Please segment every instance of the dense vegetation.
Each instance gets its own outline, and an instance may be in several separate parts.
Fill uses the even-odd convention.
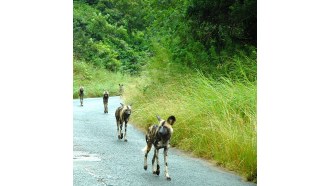
[[[126,85],[124,97],[126,101],[134,103],[133,123],[143,128],[156,122],[155,114],[160,114],[163,118],[173,113],[177,118],[177,123],[174,127],[175,133],[171,142],[173,146],[192,152],[196,155],[216,161],[219,165],[238,172],[249,180],[257,180],[256,114],[257,55],[256,48],[256,0],[137,0],[133,1],[97,0],[80,0],[74,2],[74,91],[81,84],[87,86],[88,96],[93,97],[100,96],[103,90],[108,89],[115,96],[118,84],[122,82]]]

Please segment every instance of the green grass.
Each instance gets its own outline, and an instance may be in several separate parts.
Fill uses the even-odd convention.
[[[85,97],[99,97],[103,96],[103,91],[108,90],[111,96],[119,95],[119,84],[124,84],[124,88],[130,82],[135,80],[136,78],[120,73],[111,73],[107,70],[102,68],[98,68],[88,63],[82,62],[84,61],[74,60],[73,65],[74,72],[73,83],[73,98],[78,98],[78,90],[80,85],[84,86],[85,90]]]
[[[157,58],[157,55],[147,68],[148,69],[139,80],[128,86],[129,91],[126,92],[125,99],[134,104],[133,109],[132,122],[144,130],[153,123],[157,123],[155,115],[158,114],[164,119],[171,115],[175,115],[177,119],[174,129],[174,134],[171,140],[171,145],[190,152],[197,156],[215,161],[218,165],[234,171],[245,177],[247,180],[256,182],[257,176],[257,122],[256,105],[257,83],[246,80],[242,81],[233,81],[227,78],[223,78],[217,81],[210,78],[205,77],[202,73],[185,70],[179,67],[171,66],[174,70],[168,70],[167,66],[170,58],[166,55],[166,51],[159,51]],[[183,73],[176,73],[180,71]]]
[[[241,58],[235,57],[231,60],[240,60],[239,66],[228,68],[232,71],[238,69],[242,74],[238,75],[242,80],[225,77],[216,80],[206,76],[202,73],[197,71],[193,71],[177,64],[171,63],[171,57],[166,50],[159,49],[156,54],[151,60],[143,73],[138,77],[133,77],[117,73],[111,73],[106,70],[97,68],[83,62],[75,60],[73,64],[74,66],[74,78],[73,97],[78,98],[77,91],[80,84],[85,86],[87,97],[97,97],[102,96],[104,88],[109,90],[111,95],[118,95],[118,84],[122,82],[125,86],[124,98],[125,102],[133,103],[133,114],[131,118],[132,123],[140,128],[146,130],[149,125],[157,123],[156,114],[161,116],[164,119],[171,115],[176,115],[177,121],[174,126],[174,133],[171,141],[171,145],[192,153],[197,156],[214,161],[220,166],[238,173],[250,181],[256,181],[257,177],[257,115],[256,111],[257,93],[257,81],[252,82],[247,77],[245,68],[252,68],[243,66],[248,63],[251,67],[252,62],[247,63]],[[229,72],[221,68],[219,72],[224,73]],[[223,64],[223,68],[229,67]]]

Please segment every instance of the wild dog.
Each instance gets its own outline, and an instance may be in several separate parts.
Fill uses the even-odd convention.
[[[167,160],[168,150],[170,146],[169,144],[171,137],[173,133],[173,129],[172,127],[176,120],[175,116],[169,116],[167,120],[166,121],[157,116],[158,122],[159,120],[159,125],[153,125],[148,128],[148,131],[146,135],[146,141],[147,145],[144,149],[145,154],[144,159],[144,169],[147,170],[147,158],[148,154],[152,147],[153,144],[154,148],[154,155],[152,159],[152,163],[153,173],[159,175],[160,171],[159,160],[159,149],[164,148],[164,154],[165,172],[165,176],[167,180],[171,180],[171,179],[168,172],[168,165]],[[156,160],[157,164],[154,164]]]
[[[124,92],[124,85],[123,84],[119,84],[119,95],[122,96]]]
[[[109,95],[108,91],[104,91],[103,96],[104,111],[104,113],[108,113],[108,103]]]
[[[79,94],[81,106],[83,106],[83,102],[84,92],[84,87],[82,86],[80,86],[79,90]]]
[[[122,126],[125,121],[125,126],[124,141],[127,142],[126,133],[127,135],[127,124],[129,120],[129,118],[131,114],[132,110],[131,108],[132,104],[128,105],[125,105],[121,103],[120,102],[121,106],[120,108],[119,106],[115,112],[115,114],[117,125],[118,139],[123,139]]]

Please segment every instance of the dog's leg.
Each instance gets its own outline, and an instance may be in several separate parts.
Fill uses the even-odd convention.
[[[117,127],[118,139],[120,139],[120,135],[119,126],[120,124],[118,118],[117,120]]]
[[[155,148],[155,151],[153,161],[153,174],[155,174],[159,175],[160,171],[159,160],[158,156],[159,152],[159,151],[160,150]],[[156,160],[156,164],[155,162]]]
[[[147,170],[147,158],[148,154],[152,147],[152,143],[147,143],[146,147],[145,148],[144,164],[144,169]]]
[[[123,123],[123,122],[120,122],[120,136],[119,136],[121,140],[123,137],[122,129]]]
[[[156,159],[157,167],[156,174],[159,175],[160,173],[159,159],[159,148],[156,152]]]
[[[152,161],[153,174],[156,174],[156,170],[157,168],[155,162],[155,161],[157,157],[157,151],[158,151],[155,147],[154,154]]]
[[[125,130],[124,137],[124,141],[127,142],[127,137],[126,139],[127,131],[127,121],[125,121]]]
[[[168,147],[165,147],[164,150],[164,156],[165,170],[165,175],[167,180],[171,180],[171,179],[168,173],[168,165],[167,161]]]

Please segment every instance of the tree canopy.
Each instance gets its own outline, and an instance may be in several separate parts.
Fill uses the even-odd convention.
[[[143,67],[154,53],[154,42],[170,51],[173,62],[182,64],[190,68],[195,68],[210,72],[222,65],[231,58],[238,53],[243,53],[256,61],[257,23],[257,11],[256,0],[149,0],[136,0],[132,1],[126,0],[74,0],[74,7],[73,26],[74,42],[73,49],[75,58],[82,59],[97,66],[105,68],[111,71],[120,71],[124,73],[139,74]],[[252,76],[256,77],[256,70]]]

